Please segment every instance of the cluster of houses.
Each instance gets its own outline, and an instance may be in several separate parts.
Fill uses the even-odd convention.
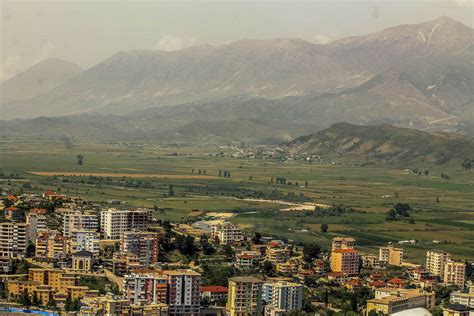
[[[466,278],[467,263],[453,260],[448,252],[435,250],[428,251],[425,266],[405,262],[403,249],[390,244],[379,248],[378,255],[363,253],[357,248],[355,239],[342,236],[333,238],[331,250],[308,260],[301,249],[288,242],[267,237],[252,240],[238,226],[226,221],[215,223],[207,230],[193,229],[194,235],[207,234],[216,247],[229,247],[233,254],[231,262],[227,259],[221,264],[233,266],[240,274],[227,280],[227,286],[214,284],[203,285],[202,268],[197,264],[186,266],[169,264],[165,267],[160,261],[160,231],[149,226],[153,223],[152,210],[102,208],[77,198],[71,198],[48,190],[41,195],[28,194],[3,196],[1,206],[4,218],[0,224],[0,268],[3,272],[1,285],[7,290],[9,303],[14,304],[26,296],[44,309],[66,309],[69,301],[79,301],[77,315],[222,315],[241,316],[245,315],[280,316],[303,310],[306,282],[310,278],[338,285],[352,291],[365,287],[371,289],[375,295],[362,309],[366,315],[389,315],[418,309],[431,310],[435,305],[434,285],[455,285],[460,290],[452,292],[450,303],[443,305],[445,315],[466,316],[474,309],[474,287]],[[104,293],[81,283],[81,278],[85,277],[106,278],[115,286]],[[25,258],[33,265],[24,276],[11,275],[14,259]],[[389,277],[390,267],[399,267],[406,272],[405,277]],[[315,307],[338,310],[326,302],[313,302]],[[62,201],[52,210],[46,208],[47,202]],[[182,234],[179,224],[173,224],[172,229],[177,233]],[[270,274],[264,266],[270,267]]]

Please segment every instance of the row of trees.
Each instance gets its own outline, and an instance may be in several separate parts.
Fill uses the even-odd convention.
[[[198,169],[197,172],[198,175],[206,175],[207,173],[207,169]],[[195,169],[192,169],[192,173],[194,174],[195,173]]]
[[[273,183],[287,185],[292,185],[299,186],[299,182],[297,181],[294,182],[294,183],[290,181],[287,181],[287,179],[283,177],[277,177],[275,178],[271,177],[270,182]],[[310,182],[306,181],[304,183],[304,187],[308,187],[309,183]]]
[[[229,178],[231,177],[231,172],[227,170],[219,170],[218,172],[218,176],[220,177]]]

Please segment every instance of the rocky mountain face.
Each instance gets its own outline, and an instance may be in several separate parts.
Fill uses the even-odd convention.
[[[357,126],[347,123],[337,123],[316,133],[300,137],[286,144],[287,149],[294,154],[312,154],[326,157],[352,159],[368,161],[401,162],[405,163],[415,161],[439,164],[454,163],[459,164],[466,159],[472,159],[474,152],[474,138],[450,133],[429,133],[417,130],[396,127],[388,125],[368,126]]]
[[[59,59],[52,58],[41,61],[24,71],[1,83],[0,86],[0,99],[3,104],[16,101],[29,99],[50,91],[57,87],[76,75],[83,71],[79,66],[73,63]]]
[[[156,51],[142,51],[120,52],[91,68],[79,73],[50,91],[29,96],[28,100],[14,101],[2,100],[3,119],[88,114],[94,115],[65,119],[83,121],[99,114],[104,115],[103,126],[113,126],[123,119],[125,123],[119,128],[127,134],[154,135],[169,133],[183,138],[203,122],[233,122],[234,126],[259,123],[277,129],[276,135],[282,140],[326,127],[335,122],[346,121],[355,124],[387,124],[431,130],[459,131],[465,133],[474,132],[473,94],[474,58],[474,30],[448,17],[442,17],[435,20],[413,25],[396,26],[372,34],[342,39],[326,45],[313,44],[299,39],[243,40],[220,46],[200,46],[172,52]],[[264,129],[253,128],[252,139],[267,138],[267,132],[260,134]]]

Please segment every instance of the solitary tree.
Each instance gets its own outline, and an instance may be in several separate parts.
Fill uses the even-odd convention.
[[[323,233],[327,233],[329,227],[328,224],[324,223],[321,225],[321,232]]]
[[[79,165],[83,165],[84,157],[83,155],[79,154],[77,155],[76,156],[77,160],[77,164]]]

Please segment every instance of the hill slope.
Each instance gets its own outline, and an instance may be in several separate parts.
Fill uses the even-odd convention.
[[[300,137],[286,144],[289,151],[294,154],[310,153],[327,157],[337,157],[349,159],[405,162],[414,161],[422,161],[431,163],[442,164],[454,161],[460,162],[467,158],[474,159],[474,138],[450,133],[429,133],[417,130],[396,127],[388,125],[370,126],[358,126],[347,123],[337,123],[328,128],[313,134]]]

